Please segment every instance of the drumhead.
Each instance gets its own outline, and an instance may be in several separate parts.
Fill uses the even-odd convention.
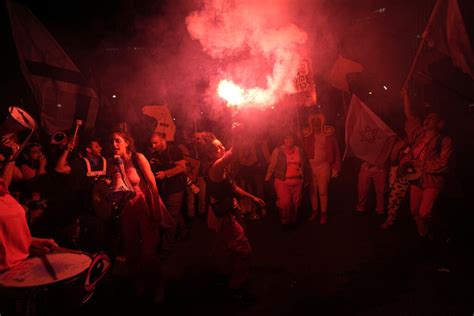
[[[0,286],[6,287],[17,288],[35,287],[44,285],[48,285],[65,281],[79,275],[87,270],[91,264],[92,259],[88,254],[68,253],[54,253],[45,255],[56,273],[56,279],[48,272],[40,257],[32,257],[27,259],[18,265],[0,275]]]

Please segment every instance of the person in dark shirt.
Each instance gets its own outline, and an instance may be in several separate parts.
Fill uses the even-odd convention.
[[[148,157],[153,172],[156,180],[159,192],[163,199],[166,206],[176,222],[179,234],[178,239],[187,239],[189,235],[188,230],[185,224],[181,209],[185,191],[186,181],[186,164],[181,150],[176,146],[167,143],[166,139],[155,132],[150,139],[150,145]]]
[[[107,172],[107,161],[102,155],[102,148],[98,139],[94,138],[88,138],[80,147],[81,158],[75,159],[69,164],[67,160],[69,150],[64,152],[56,164],[55,171],[62,174],[70,174],[69,183],[73,198],[74,213],[79,222],[75,224],[80,226],[80,236],[76,236],[81,247],[88,251],[95,251],[106,250],[109,246],[110,236],[104,230],[107,226],[100,218],[99,213],[101,210],[94,206],[94,186],[100,182],[105,186],[105,182],[100,180],[105,180]]]
[[[210,198],[210,209],[208,215],[208,225],[210,229],[215,231],[217,240],[216,247],[216,255],[222,264],[222,271],[226,274],[230,272],[228,286],[231,295],[239,303],[249,304],[253,299],[246,290],[250,269],[250,260],[252,249],[243,228],[236,218],[240,212],[236,197],[249,199],[260,207],[265,207],[265,201],[247,192],[235,184],[230,176],[229,169],[233,155],[232,149],[226,150],[222,143],[211,132],[200,132],[195,135],[195,140],[202,154],[199,156],[209,165],[207,187]]]

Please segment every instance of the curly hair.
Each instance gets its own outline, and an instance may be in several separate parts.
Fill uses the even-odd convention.
[[[215,151],[215,147],[213,143],[213,141],[217,139],[217,138],[213,133],[206,131],[201,131],[203,132],[198,132],[194,133],[193,138],[193,143],[197,145],[196,146],[199,156],[202,160],[207,161],[209,161],[211,156]]]

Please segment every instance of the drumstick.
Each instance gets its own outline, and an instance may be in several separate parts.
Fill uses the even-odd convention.
[[[80,254],[86,254],[85,252],[74,250],[69,249],[61,247],[55,247],[54,249],[53,247],[53,252],[66,253],[70,253],[82,255]]]
[[[57,280],[58,279],[56,273],[56,272],[54,268],[48,259],[45,255],[43,255],[39,257],[49,275],[55,280]]]

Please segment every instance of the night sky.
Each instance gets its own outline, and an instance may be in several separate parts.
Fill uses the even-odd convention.
[[[197,1],[186,0],[178,1],[80,1],[74,2],[50,0],[46,1],[22,1],[38,18],[56,39],[87,78],[93,77],[107,95],[125,90],[124,85],[130,82],[143,80],[149,73],[139,72],[139,69],[149,68],[149,60],[166,66],[158,68],[161,72],[174,70],[175,75],[169,78],[170,85],[187,81],[194,91],[207,86],[207,76],[188,78],[187,73],[203,72],[195,64],[209,61],[201,53],[195,41],[191,41],[184,27],[184,19],[189,12],[197,7]],[[311,32],[315,56],[313,61],[322,99],[325,103],[332,102],[333,89],[326,89],[325,74],[339,53],[364,65],[365,71],[361,77],[352,78],[353,88],[365,94],[370,90],[381,89],[382,85],[387,85],[392,89],[372,97],[374,106],[381,103],[399,104],[399,88],[405,79],[419,43],[419,36],[425,26],[433,5],[434,0],[408,1],[370,0],[358,1],[340,0],[334,1],[319,1],[318,11],[326,20],[324,25]],[[14,46],[9,31],[8,20],[2,7],[2,37],[6,37],[2,68],[9,75],[2,77],[2,85],[8,87],[0,95],[9,103],[17,103],[28,98],[28,92],[20,75]],[[156,93],[149,90],[143,91],[140,97],[125,92],[130,103],[146,103],[166,99],[169,103],[180,104],[189,103],[189,99],[179,99],[177,91],[170,91],[169,87],[161,88],[157,85]],[[469,1],[459,1],[466,23],[467,32],[473,35],[473,4]],[[461,93],[473,100],[469,85],[460,82]],[[391,116],[396,104],[386,108],[375,109],[381,115]],[[194,51],[195,60],[180,59],[182,51]],[[208,64],[209,72],[218,71],[219,65]],[[124,68],[125,60],[130,60],[131,68]],[[455,78],[464,81],[462,74],[454,73]],[[177,55],[176,60],[169,60],[172,55]],[[182,67],[176,70],[176,62]],[[149,95],[148,100],[142,95]]]

